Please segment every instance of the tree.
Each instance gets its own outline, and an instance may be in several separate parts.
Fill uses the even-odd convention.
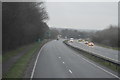
[[[118,33],[120,30],[118,27],[114,26],[111,25],[111,26],[103,30],[99,31],[98,31],[92,36],[92,40],[95,42],[106,45],[114,47],[118,47]]]
[[[3,49],[3,51],[8,51],[6,50],[14,49],[20,46],[34,42],[35,40],[39,38],[43,39],[44,35],[45,32],[49,29],[46,23],[45,22],[48,18],[48,16],[44,6],[44,3],[42,2],[37,3],[33,2],[3,2],[2,7],[2,37],[3,45],[2,43]]]

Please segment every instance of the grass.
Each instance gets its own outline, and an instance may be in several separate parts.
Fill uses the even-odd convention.
[[[89,53],[81,50],[81,51],[74,48],[70,46],[69,47],[80,53],[82,52],[82,55],[91,60],[98,63],[99,64],[104,66],[116,72],[120,72],[120,66],[109,62],[104,60],[92,55]],[[63,42],[66,43],[67,43],[67,39],[66,41]]]
[[[0,65],[2,62],[2,55],[0,55]]]
[[[23,46],[23,47],[18,48],[15,50],[10,51],[5,53],[5,54],[2,55],[2,60],[3,62],[8,60],[19,53],[20,52],[26,48],[24,47],[28,47],[27,46]]]
[[[3,78],[21,78],[22,77],[24,73],[31,58],[34,54],[36,50],[40,47],[42,43],[37,43],[33,44],[33,45],[32,49],[31,49],[17,61],[12,67],[6,74],[6,75],[3,76]]]
[[[90,54],[86,53],[82,55],[84,55],[84,56],[95,62],[99,63],[99,64],[104,66],[116,72],[118,72],[119,69],[120,71],[120,66],[117,65],[104,60]]]

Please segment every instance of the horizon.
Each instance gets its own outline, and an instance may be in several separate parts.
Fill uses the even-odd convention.
[[[65,28],[82,29],[97,30],[101,30],[106,28],[111,25],[113,25],[117,26],[118,24],[118,6],[117,2],[47,2],[45,3],[46,5],[46,9],[50,18],[48,22],[48,26],[50,27],[61,28]]]

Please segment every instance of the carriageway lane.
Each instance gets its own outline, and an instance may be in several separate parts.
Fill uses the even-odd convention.
[[[42,49],[37,62],[35,70],[33,77],[34,78],[116,78],[115,76],[109,73],[108,73],[94,65],[90,63],[88,63],[90,62],[81,55],[78,55],[75,51],[66,46],[63,42],[63,40],[54,40],[52,41],[51,41],[46,44],[45,45]]]
[[[119,61],[118,59],[119,53],[118,55],[119,51],[117,50],[115,50],[102,47],[96,45],[92,46],[88,46],[85,44],[83,43],[85,42],[81,42],[73,41],[73,43],[69,42],[69,44],[75,47],[79,48],[88,52],[90,52],[94,54],[100,55],[108,58],[114,61],[118,62]]]

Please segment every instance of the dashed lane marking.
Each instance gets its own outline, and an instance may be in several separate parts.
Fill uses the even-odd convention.
[[[69,68],[69,71],[72,75],[72,72]]]
[[[62,57],[57,57],[60,58]]]

